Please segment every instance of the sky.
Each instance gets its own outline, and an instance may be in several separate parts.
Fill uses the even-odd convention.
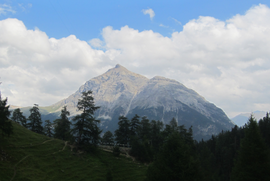
[[[119,63],[131,71],[151,78],[158,75],[176,80],[197,92],[210,102],[221,108],[230,118],[241,113],[270,110],[270,1],[254,0],[223,1],[209,0],[171,0],[167,1],[155,0],[138,0],[134,1],[118,0],[111,1],[83,0],[78,1],[62,0],[42,0],[38,1],[30,0],[19,1],[7,0],[0,0],[0,77],[2,98],[7,96],[9,105],[24,106],[31,106],[36,103],[42,106],[49,106],[69,96],[88,80],[102,74]]]

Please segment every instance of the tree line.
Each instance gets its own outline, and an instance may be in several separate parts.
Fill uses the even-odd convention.
[[[249,181],[254,180],[270,180],[270,162],[269,158],[270,154],[269,150],[270,146],[270,121],[269,112],[267,115],[258,121],[251,115],[247,123],[243,127],[234,126],[231,130],[223,131],[217,135],[213,135],[212,138],[206,141],[202,140],[196,144],[196,148],[200,161],[202,172],[206,180],[218,180],[222,181],[237,180]]]
[[[184,125],[178,126],[174,118],[166,125],[159,121],[154,120],[150,121],[144,116],[139,122],[139,117],[137,114],[130,120],[123,116],[119,117],[118,128],[113,135],[108,131],[104,134],[102,142],[107,143],[113,143],[114,139],[118,143],[131,145],[130,154],[140,161],[150,163],[147,173],[148,180],[198,180],[239,181],[270,180],[270,154],[269,150],[270,146],[270,121],[269,112],[267,115],[258,121],[251,115],[247,123],[242,127],[234,126],[231,130],[223,131],[217,135],[213,135],[211,139],[198,141],[194,140],[192,136],[192,127],[186,129]]]
[[[19,108],[14,110],[12,113],[11,120],[25,127],[30,130],[39,134],[44,134],[48,136],[64,140],[69,141],[76,144],[79,149],[87,149],[92,146],[96,146],[99,142],[100,138],[100,133],[103,131],[98,127],[99,120],[95,119],[94,115],[94,111],[100,108],[94,105],[94,99],[92,95],[92,91],[82,92],[82,97],[78,101],[77,108],[81,113],[72,118],[72,122],[69,121],[70,112],[68,111],[66,106],[63,107],[61,111],[60,118],[55,120],[52,122],[49,120],[45,120],[45,124],[43,128],[42,124],[41,115],[38,105],[36,104],[29,110],[30,114],[28,118],[25,117]],[[8,110],[10,106],[7,106],[7,99],[2,100],[0,96],[0,126],[2,134],[8,136],[13,133],[12,125],[9,119],[10,114],[11,116],[11,111]]]

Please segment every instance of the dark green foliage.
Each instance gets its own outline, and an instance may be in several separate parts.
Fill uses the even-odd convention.
[[[240,144],[240,140],[243,136],[242,133],[244,128],[238,128],[236,125],[231,131],[227,131],[223,132],[216,136],[212,136],[212,138],[206,141],[202,141],[196,145],[200,160],[202,172],[204,176],[205,180],[220,180],[229,181],[231,178],[231,174],[234,161],[233,161],[236,157],[237,150],[239,149]]]
[[[130,124],[130,133],[131,137],[137,135],[138,133],[139,128],[140,126],[140,122],[139,118],[140,118],[136,113],[135,116],[131,119]]]
[[[140,124],[139,131],[139,137],[140,139],[150,141],[151,133],[151,127],[149,119],[145,116],[143,116]]]
[[[177,132],[173,132],[168,138],[160,151],[157,156],[156,160],[150,165],[148,169],[147,176],[148,180],[152,181],[162,181],[166,180],[170,181],[181,180],[201,180],[199,169],[199,165],[193,150],[190,145],[186,143],[182,135]]]
[[[258,130],[252,132],[252,138],[245,138],[250,129],[249,123],[242,127],[238,127],[236,126],[229,131],[223,131],[219,134],[206,141],[202,141],[196,144],[196,148],[199,154],[199,155],[203,177],[206,180],[215,180],[228,181],[233,179],[237,180],[239,175],[237,171],[234,171],[234,178],[232,175],[232,169],[234,166],[234,170],[239,167],[235,165],[237,160],[238,163],[241,159],[241,152],[246,155],[246,159],[247,160],[243,159],[246,163],[243,168],[250,167],[249,169],[252,170],[248,175],[251,173],[256,173],[256,167],[251,165],[256,163],[256,160],[259,160],[259,156],[252,156],[257,154],[262,155],[269,155],[268,148],[270,146],[268,140],[270,140],[269,134],[270,126],[269,117],[268,112],[265,117],[259,121],[259,125],[255,126],[257,123],[253,120],[251,125],[258,128],[251,130]],[[240,147],[240,140],[242,143],[245,139],[247,142],[257,140],[256,143],[257,144],[250,143],[244,145],[249,145],[249,147],[245,146],[245,148]],[[255,145],[258,144],[266,144],[267,145],[265,149],[259,148],[261,146]],[[261,177],[267,178],[269,176],[265,173],[261,173]],[[258,138],[258,131],[263,137],[264,139]],[[252,164],[248,161],[253,159]],[[252,154],[251,152],[257,152],[256,154]],[[254,151],[255,148],[258,151]],[[242,178],[249,179],[244,177]],[[268,162],[269,165],[269,159]]]
[[[13,111],[11,119],[16,122],[20,124],[25,127],[26,127],[26,124],[27,120],[25,116],[24,117],[23,112],[21,112],[20,108],[18,108]]]
[[[78,146],[83,146],[91,144],[92,145],[96,145],[99,143],[100,139],[100,133],[103,132],[99,129],[98,124],[100,121],[95,119],[94,114],[95,110],[96,110],[100,107],[96,107],[94,103],[94,99],[92,95],[92,91],[82,92],[82,99],[79,99],[78,102],[77,106],[78,110],[83,112],[79,115],[76,115],[73,119],[74,123],[75,121],[74,127],[72,130],[73,135],[74,133],[75,140]]]
[[[172,121],[171,119],[169,126],[170,124],[171,130],[172,131],[176,131],[177,129],[178,124],[175,118],[173,116]]]
[[[131,144],[132,149],[131,149],[129,154],[136,158],[136,160],[137,160],[141,162],[149,162],[153,160],[153,155],[151,146],[148,141],[142,140],[141,140],[137,137],[133,137]]]
[[[266,115],[263,119],[259,120],[259,128],[263,137],[265,140],[266,144],[270,147],[270,130],[269,132],[270,128],[270,120],[269,113],[266,113]]]
[[[125,116],[121,116],[119,117],[119,121],[118,123],[119,127],[116,131],[115,129],[115,140],[118,142],[116,143],[124,144],[128,144],[130,140],[130,122]]]
[[[245,131],[245,136],[242,141],[241,139],[241,144],[238,157],[236,160],[235,165],[233,169],[232,180],[237,181],[253,181],[255,180],[266,181],[270,180],[270,174],[269,169],[270,171],[269,158],[269,151],[262,137],[257,123],[255,119],[251,116],[248,123],[247,127]]]
[[[13,127],[11,122],[8,118],[10,115],[9,106],[7,106],[7,98],[3,100],[2,101],[1,94],[0,92],[0,127],[1,135],[3,136],[7,135],[8,136],[13,133]]]
[[[164,137],[162,136],[163,126],[164,126],[162,122],[161,121],[157,121],[153,120],[150,122],[151,130],[151,135],[150,133],[151,137],[151,143],[152,149],[155,154],[159,151],[159,149],[163,143]]]
[[[68,118],[68,117],[70,114],[69,110],[68,112],[66,107],[65,105],[61,111],[60,119],[55,120],[54,123],[55,126],[54,131],[54,137],[57,138],[64,140],[69,140],[71,139],[71,135],[70,133],[71,131],[70,126],[71,124]]]
[[[52,137],[53,136],[52,129],[52,122],[51,124],[50,120],[45,120],[44,133],[46,135],[49,137]]]
[[[114,146],[113,149],[113,155],[118,157],[120,154],[120,150],[119,146]]]
[[[163,137],[167,137],[172,133],[172,129],[170,125],[165,125],[165,128],[163,132],[162,131]]]
[[[269,113],[265,117],[259,121],[259,127],[255,121],[240,128],[236,126],[229,131],[223,131],[219,134],[212,137],[206,141],[197,142],[193,140],[192,126],[188,130],[183,126],[177,126],[176,119],[172,119],[169,125],[163,126],[162,122],[153,120],[150,122],[145,116],[139,124],[138,131],[130,131],[130,138],[131,149],[129,153],[139,161],[144,162],[148,162],[155,161],[149,167],[147,175],[150,180],[211,180],[228,181],[233,179],[238,180],[268,180],[269,176],[268,171],[270,170],[269,163],[269,152],[265,142],[269,145],[270,137],[270,126]],[[240,176],[239,172],[244,172],[245,169],[250,171],[244,175]],[[243,140],[248,140],[247,146],[243,149]],[[131,130],[131,124],[126,124],[126,130]],[[252,124],[257,129],[251,129],[253,132],[249,133]],[[243,153],[245,153],[245,159],[241,159]],[[263,139],[258,136],[261,131]],[[248,134],[253,136],[244,139]],[[244,166],[236,166],[241,162]],[[124,116],[123,120],[129,121]],[[240,140],[242,141],[240,148]],[[235,171],[232,171],[233,166]],[[253,141],[254,143],[249,143]]]
[[[110,131],[106,131],[108,132],[105,132],[102,138],[102,142],[103,144],[107,144],[111,145],[114,144],[114,140],[113,135]]]
[[[201,163],[200,171],[201,169],[200,173],[202,174],[202,179],[200,180],[204,180],[208,181],[213,180],[219,180],[217,179],[213,179],[215,178],[215,174],[214,172],[215,168],[213,168],[214,162],[215,160],[214,156],[209,149],[206,144],[201,144],[201,146],[198,150],[198,155],[200,158],[200,165]]]
[[[27,127],[32,131],[40,134],[43,134],[43,129],[42,124],[41,115],[39,111],[38,105],[37,104],[33,104],[35,105],[29,110],[30,112],[30,116],[28,118],[29,123],[27,123]]]

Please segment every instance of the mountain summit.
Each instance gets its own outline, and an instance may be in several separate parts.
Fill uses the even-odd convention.
[[[96,105],[101,107],[96,112],[96,117],[101,120],[101,126],[104,131],[109,130],[113,131],[117,128],[118,118],[120,115],[124,115],[130,118],[137,114],[140,116],[146,116],[151,120],[159,120],[168,123],[173,117],[178,121],[178,125],[184,124],[187,128],[193,126],[194,137],[199,139],[209,137],[213,134],[217,134],[223,130],[231,129],[234,125],[222,110],[206,100],[192,89],[189,89],[182,84],[174,80],[158,76],[149,79],[141,75],[131,72],[121,65],[117,64],[114,68],[110,69],[105,73],[88,81],[83,85],[73,94],[67,98],[51,106],[53,109],[59,111],[65,104],[72,115],[77,114],[76,109],[77,102],[80,97],[82,92],[92,90]]]

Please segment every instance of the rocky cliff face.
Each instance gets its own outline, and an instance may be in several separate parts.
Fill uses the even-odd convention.
[[[141,75],[131,72],[122,66],[121,65],[117,65],[105,73],[88,81],[78,89],[79,90],[67,98],[51,106],[51,110],[60,111],[65,104],[72,115],[77,114],[76,109],[77,102],[83,91],[92,90],[96,105],[101,107],[96,113],[96,117],[101,120],[102,124],[101,125],[103,130],[109,130],[113,131],[117,128],[118,118],[120,115],[124,115],[130,118],[137,114],[141,116],[146,116],[151,120],[160,120],[167,124],[174,116],[178,122],[179,126],[183,124],[187,127],[193,126],[194,137],[198,139],[210,137],[212,134],[216,134],[223,130],[227,130],[234,126],[233,124],[222,110],[206,100],[196,92],[186,87],[177,81],[158,76],[151,79],[149,79]]]

